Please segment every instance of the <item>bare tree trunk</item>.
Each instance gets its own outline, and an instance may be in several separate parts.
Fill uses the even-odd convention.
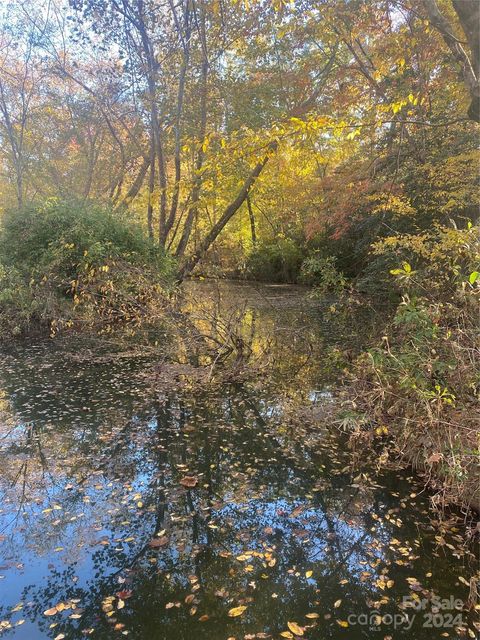
[[[276,150],[278,143],[274,142],[270,144],[270,153],[266,154],[262,160],[258,162],[247,178],[233,201],[224,211],[222,215],[201,243],[196,251],[187,261],[180,271],[180,279],[182,279],[192,271],[224,228],[246,199],[253,185],[270,158],[270,154]]]
[[[96,146],[97,140],[99,136],[97,132],[92,137],[88,134],[89,142],[89,148],[87,151],[87,155],[88,171],[86,179],[82,196],[84,201],[88,199],[92,190],[93,180],[95,169],[100,151],[101,146],[103,141],[101,137],[99,147],[97,150]]]
[[[181,142],[182,138],[181,123],[184,102],[186,74],[188,69],[190,54],[191,26],[190,11],[190,0],[186,0],[184,15],[184,27],[185,31],[183,37],[181,32],[178,34],[182,37],[183,43],[183,59],[180,71],[179,77],[175,123],[175,152],[174,156],[175,178],[170,211],[166,224],[164,235],[162,239],[162,244],[165,245],[168,235],[174,224],[178,208],[180,190],[181,172]],[[172,10],[176,19],[175,8],[172,4]]]
[[[246,199],[250,223],[252,243],[254,247],[255,246],[257,242],[256,229],[255,218],[251,202],[250,196],[251,195],[247,194]]]
[[[165,234],[167,203],[167,182],[165,162],[161,132],[156,103],[155,88],[154,82],[152,85],[152,89],[150,93],[151,107],[152,111],[151,116],[151,122],[153,134],[153,141],[155,145],[155,153],[157,161],[159,177],[160,199],[159,228],[159,243],[163,246]]]
[[[160,194],[159,235],[159,245],[164,245],[166,223],[167,205],[167,179],[165,159],[163,147],[162,134],[157,105],[157,63],[150,39],[149,39],[145,25],[143,10],[143,0],[138,0],[138,14],[139,14],[137,27],[139,31],[140,35],[147,68],[147,79],[150,109],[151,126],[155,143],[155,150],[158,167]]]
[[[471,58],[462,44],[457,38],[453,28],[446,16],[441,12],[435,0],[422,0],[430,21],[441,34],[445,42],[449,48],[456,62],[460,65],[464,82],[470,94],[471,102],[468,111],[469,118],[476,122],[480,122],[480,3],[476,0],[451,0],[471,50]]]
[[[142,186],[148,169],[150,165],[150,158],[146,156],[144,158],[138,174],[127,193],[118,206],[127,205],[137,196]]]
[[[155,150],[153,138],[153,133],[150,148],[150,169],[149,180],[148,199],[147,218],[148,232],[149,238],[154,239],[153,220],[153,203],[152,201],[155,183]]]
[[[195,166],[194,184],[192,189],[191,198],[191,203],[184,226],[181,238],[177,247],[175,255],[179,258],[183,256],[189,241],[194,221],[197,214],[200,197],[202,181],[202,169],[205,157],[204,146],[207,122],[207,95],[208,89],[207,85],[209,68],[206,35],[205,13],[202,6],[200,21],[200,32],[202,44],[201,94],[200,103],[200,121],[199,144]]]
[[[2,113],[10,145],[12,156],[12,161],[15,173],[15,179],[17,203],[20,209],[23,205],[23,167],[22,150],[18,142],[13,124],[12,124],[5,95],[5,90],[2,82],[0,78],[0,112]]]
[[[163,246],[164,242],[166,223],[167,201],[167,182],[165,160],[160,126],[156,101],[155,82],[149,82],[150,87],[151,113],[151,121],[153,132],[153,136],[155,143],[155,148],[158,167],[159,178],[160,196],[159,231],[159,243]]]

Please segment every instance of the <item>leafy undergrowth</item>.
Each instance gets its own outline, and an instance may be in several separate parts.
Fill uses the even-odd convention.
[[[385,450],[384,457],[388,458],[392,450],[424,472],[430,484],[436,491],[436,501],[440,504],[454,502],[480,509],[480,489],[478,481],[480,404],[479,276],[478,269],[480,258],[478,227],[469,226],[462,230],[440,227],[421,238],[409,236],[397,239],[394,247],[378,247],[379,251],[392,249],[409,251],[413,265],[404,261],[402,268],[391,270],[404,292],[403,298],[381,344],[363,355],[355,364],[354,381],[355,398],[347,400],[351,410],[345,414],[343,424],[352,430],[351,440],[357,448],[389,435],[391,448]]]
[[[109,334],[116,328],[134,327],[158,321],[165,305],[165,292],[173,281],[173,264],[144,234],[140,226],[126,219],[122,214],[91,203],[71,203],[52,200],[44,204],[8,212],[3,216],[0,237],[0,325],[2,338],[31,334],[55,334],[64,330],[93,330],[102,334]]]

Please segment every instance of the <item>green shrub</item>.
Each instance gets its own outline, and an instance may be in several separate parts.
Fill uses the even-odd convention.
[[[128,219],[125,213],[115,212],[108,208],[91,203],[64,202],[51,200],[41,205],[32,205],[21,210],[11,210],[4,213],[0,235],[0,256],[4,264],[11,264],[25,274],[44,273],[53,268],[59,276],[70,277],[84,257],[84,252],[88,252],[90,262],[100,262],[106,257],[120,257],[140,266],[146,265],[164,271],[167,266],[165,256],[146,238],[140,225]]]
[[[436,226],[421,235],[406,235],[382,242],[375,247],[379,254],[395,251],[399,259],[398,266],[390,271],[390,276],[403,296],[392,322],[385,330],[382,344],[371,350],[358,361],[355,368],[357,398],[356,406],[364,411],[367,423],[380,430],[387,424],[399,451],[411,462],[430,469],[432,477],[439,478],[443,496],[449,499],[480,505],[480,492],[478,486],[478,425],[480,421],[480,344],[479,319],[480,279],[478,275],[480,262],[480,228],[470,224],[463,228]],[[410,259],[402,261],[402,255]]]
[[[303,261],[301,268],[301,274],[300,278],[303,283],[313,285],[315,295],[324,295],[330,293],[338,295],[343,292],[347,285],[347,281],[342,272],[338,271],[336,267],[336,258],[332,256],[323,257],[318,253],[314,253]]]
[[[460,289],[464,289],[470,274],[480,267],[480,227],[468,222],[463,228],[459,228],[453,223],[449,226],[436,224],[426,231],[416,234],[401,234],[383,239],[372,246],[372,254],[389,259],[389,265],[395,264],[390,270],[390,275],[395,277],[397,291],[424,296],[431,299],[447,299]]]
[[[110,331],[114,325],[136,323],[147,314],[145,310],[161,299],[161,292],[173,282],[174,264],[144,234],[141,227],[121,214],[99,205],[52,200],[40,205],[32,205],[21,210],[8,211],[3,218],[0,233],[0,263],[2,267],[0,282],[0,322],[4,333],[25,333],[48,324],[54,333],[60,328],[82,325],[97,326],[100,330]]]

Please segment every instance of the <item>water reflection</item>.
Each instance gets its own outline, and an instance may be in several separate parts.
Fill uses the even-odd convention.
[[[428,522],[427,499],[407,477],[376,476],[368,463],[352,472],[340,441],[308,425],[290,424],[279,410],[278,399],[257,384],[227,384],[214,392],[184,391],[154,393],[147,378],[139,376],[148,363],[143,357],[85,363],[48,346],[19,347],[3,357],[0,374],[4,415],[0,435],[1,494],[0,527],[0,618],[7,634],[22,639],[95,637],[100,638],[176,639],[277,638],[289,632],[288,622],[296,621],[308,638],[363,638],[377,632],[352,622],[351,614],[399,614],[402,596],[432,594],[468,599],[468,588],[457,576],[472,574],[470,552],[462,546],[460,534],[446,524],[442,537]],[[385,626],[379,637],[440,637],[446,630],[423,628],[423,617],[417,616],[412,628]],[[273,318],[259,309],[256,324],[264,329]],[[239,607],[247,607],[237,618],[227,614]]]

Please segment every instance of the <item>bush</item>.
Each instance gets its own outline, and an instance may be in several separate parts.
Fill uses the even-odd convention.
[[[430,230],[417,234],[405,234],[389,237],[373,245],[372,251],[375,255],[388,258],[390,264],[396,259],[396,268],[390,269],[390,274],[396,277],[398,291],[405,291],[432,299],[447,299],[451,296],[456,296],[459,289],[464,289],[470,274],[480,267],[480,227],[468,222],[462,229],[453,224],[449,226],[434,224]]]
[[[465,229],[437,226],[420,236],[408,235],[384,242],[376,247],[377,252],[396,250],[397,254],[409,254],[410,262],[405,261],[390,272],[403,296],[392,322],[385,332],[382,344],[371,350],[360,359],[356,367],[357,406],[363,410],[369,424],[378,430],[388,425],[399,451],[411,462],[429,471],[444,500],[465,501],[479,508],[480,504],[477,470],[479,450],[478,436],[480,388],[480,349],[479,316],[480,280],[478,273],[480,262],[480,228],[469,224]]]
[[[298,281],[302,262],[304,258],[304,251],[294,240],[284,237],[279,237],[274,242],[263,243],[259,244],[252,252],[248,258],[246,266],[246,273],[250,278],[270,282],[294,283]]]
[[[174,265],[144,234],[140,226],[107,208],[91,204],[61,202],[53,200],[46,203],[8,212],[4,215],[0,232],[0,322],[6,334],[26,333],[35,328],[50,326],[53,333],[64,327],[84,326],[97,327],[103,331],[110,331],[114,325],[137,323],[160,298],[163,290],[173,281]]]
[[[342,293],[347,285],[347,281],[342,272],[338,271],[336,267],[336,258],[332,256],[323,257],[318,253],[314,253],[303,261],[301,269],[301,274],[300,278],[303,283],[314,286],[314,294],[322,296],[329,293],[338,295]]]

